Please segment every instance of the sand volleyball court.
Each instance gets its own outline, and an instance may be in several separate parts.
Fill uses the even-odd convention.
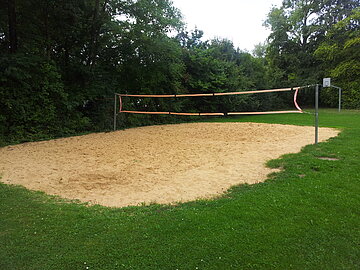
[[[251,184],[263,181],[273,170],[265,167],[266,161],[277,158],[284,154],[299,152],[303,146],[314,143],[314,127],[308,127],[272,124],[244,123],[191,123],[185,124],[142,127],[107,133],[100,133],[40,142],[28,143],[0,148],[0,166],[1,182],[20,185],[32,190],[39,190],[50,194],[91,203],[119,207],[144,203],[171,203],[213,197],[223,193],[232,186],[243,183]],[[327,128],[320,128],[320,142],[338,135],[338,130]]]

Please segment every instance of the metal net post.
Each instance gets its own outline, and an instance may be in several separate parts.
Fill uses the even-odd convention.
[[[319,113],[319,86],[320,85],[316,84],[315,89],[315,144],[318,144],[318,137],[319,119],[318,117]]]

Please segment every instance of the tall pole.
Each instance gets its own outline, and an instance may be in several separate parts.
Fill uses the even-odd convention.
[[[319,86],[320,85],[316,84],[315,93],[315,144],[318,144],[318,133],[319,121],[318,117],[319,111],[318,113],[319,107],[318,109],[319,101]]]
[[[341,102],[342,94],[342,90],[343,89],[339,88],[339,100],[338,111],[341,112]]]
[[[117,114],[117,106],[116,102],[117,96],[118,95],[114,94],[114,121],[113,125],[114,127],[114,131],[116,131]]]

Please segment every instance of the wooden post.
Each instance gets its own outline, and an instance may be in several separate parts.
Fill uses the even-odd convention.
[[[117,111],[117,106],[116,102],[117,96],[118,95],[114,94],[114,121],[113,125],[114,127],[114,131],[116,131],[117,117],[117,113],[116,109]]]

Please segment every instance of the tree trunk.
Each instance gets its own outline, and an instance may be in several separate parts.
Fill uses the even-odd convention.
[[[93,16],[92,21],[91,33],[91,37],[89,49],[89,54],[88,58],[87,65],[92,67],[94,63],[96,55],[95,48],[95,44],[97,41],[97,30],[99,22],[98,23],[99,10],[100,2],[99,0],[95,0],[95,4]]]
[[[17,52],[18,44],[16,26],[16,17],[15,0],[8,0],[8,14],[9,34],[9,38],[10,44],[9,49],[10,53],[15,53]]]
[[[95,0],[95,5],[93,17],[93,21],[91,35],[91,39],[89,56],[87,64],[89,65],[91,70],[92,69],[96,62],[96,58],[98,51],[99,44],[98,44],[101,27],[103,20],[102,16],[105,14],[106,10],[106,6],[109,0],[105,0],[102,7],[102,9],[100,12],[100,0]]]
[[[49,29],[49,5],[47,1],[45,8],[44,9],[44,19],[45,43],[45,54],[48,60],[49,58],[50,60],[50,46]]]

